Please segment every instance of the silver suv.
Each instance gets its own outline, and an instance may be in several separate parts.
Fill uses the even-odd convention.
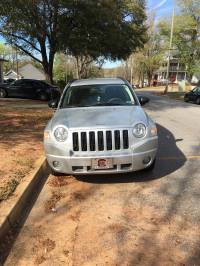
[[[137,171],[137,170],[146,169],[150,170],[154,167],[157,150],[158,140],[156,126],[144,111],[141,106],[148,101],[145,97],[137,97],[130,84],[125,80],[118,78],[114,79],[99,79],[77,80],[72,82],[67,85],[59,101],[54,100],[49,103],[49,106],[57,109],[53,117],[49,122],[44,131],[44,146],[47,160],[52,170],[56,173],[75,174],[79,175],[86,174],[104,174]]]

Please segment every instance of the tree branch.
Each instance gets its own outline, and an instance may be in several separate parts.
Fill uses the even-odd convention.
[[[21,46],[15,43],[14,42],[14,46],[15,46],[19,49],[23,51],[24,53],[28,55],[33,59],[41,64],[42,64],[42,61],[37,58],[31,54],[31,53],[26,50]]]
[[[22,37],[12,33],[7,33],[9,32],[5,33],[9,36],[11,36],[15,38],[19,39],[25,42],[31,46],[32,48],[41,53],[41,50],[39,49],[29,41]],[[1,33],[4,33],[2,32],[4,31],[0,30]]]

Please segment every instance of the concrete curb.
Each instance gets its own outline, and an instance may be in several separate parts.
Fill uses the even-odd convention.
[[[0,265],[4,265],[3,264],[8,255],[13,243],[24,223],[36,200],[48,177],[50,171],[47,163],[45,158],[43,157],[36,162],[34,170],[29,174],[24,182],[18,186],[17,191],[17,196],[12,202],[6,209],[6,213],[0,215]]]

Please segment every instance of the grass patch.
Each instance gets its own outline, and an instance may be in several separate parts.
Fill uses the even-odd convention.
[[[0,188],[0,202],[4,200],[8,199],[8,197],[12,195],[19,183],[20,182],[16,179],[14,178],[10,180],[5,187]]]
[[[1,187],[0,188],[0,202],[9,198],[14,192],[17,187],[21,181],[26,175],[33,167],[33,160],[29,159],[27,161],[26,159],[23,165],[27,167],[22,170],[23,169],[19,169],[14,175],[13,178],[9,180],[5,186]],[[21,160],[20,163],[22,162]]]

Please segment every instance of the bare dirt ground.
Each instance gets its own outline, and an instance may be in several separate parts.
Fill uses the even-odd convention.
[[[9,197],[23,178],[33,167],[35,162],[43,153],[42,143],[43,135],[43,130],[47,122],[53,113],[46,105],[48,104],[37,101],[13,99],[1,99],[0,102],[0,170],[0,202]]]
[[[178,101],[167,100],[163,97],[150,96],[152,101],[146,106],[146,110],[154,119],[157,123],[159,136],[159,146],[158,159],[153,173],[138,172],[127,175],[123,174],[112,176],[96,176],[77,178],[70,176],[56,177],[51,174],[14,245],[4,266],[25,266],[29,265],[60,266],[66,265],[75,266],[188,266],[200,266],[200,210],[199,206],[200,196],[199,190],[200,184],[200,175],[199,171],[200,153],[199,121],[200,107]]]
[[[112,183],[110,178],[106,182],[106,177],[102,178],[102,184],[98,184],[97,178],[93,177],[96,184],[76,179],[72,177],[64,177],[59,186],[59,177],[50,176],[49,181],[39,199],[38,203],[23,230],[23,234],[19,236],[11,255],[7,261],[6,266],[17,265],[23,266],[30,265],[71,265],[75,266],[84,265],[108,265],[115,266],[125,265],[129,266],[142,265],[147,266],[152,265],[177,265],[181,266],[200,265],[198,251],[200,234],[198,222],[194,218],[194,214],[190,216],[186,206],[179,209],[182,200],[189,199],[189,194],[186,189],[181,190],[181,180],[179,180],[180,188],[175,187],[173,182],[168,179],[162,180],[152,180],[146,181],[141,179],[141,183],[134,182],[134,176],[130,177],[124,176],[120,178],[121,182]],[[199,186],[199,181],[195,184]],[[188,182],[192,183],[191,178]]]

